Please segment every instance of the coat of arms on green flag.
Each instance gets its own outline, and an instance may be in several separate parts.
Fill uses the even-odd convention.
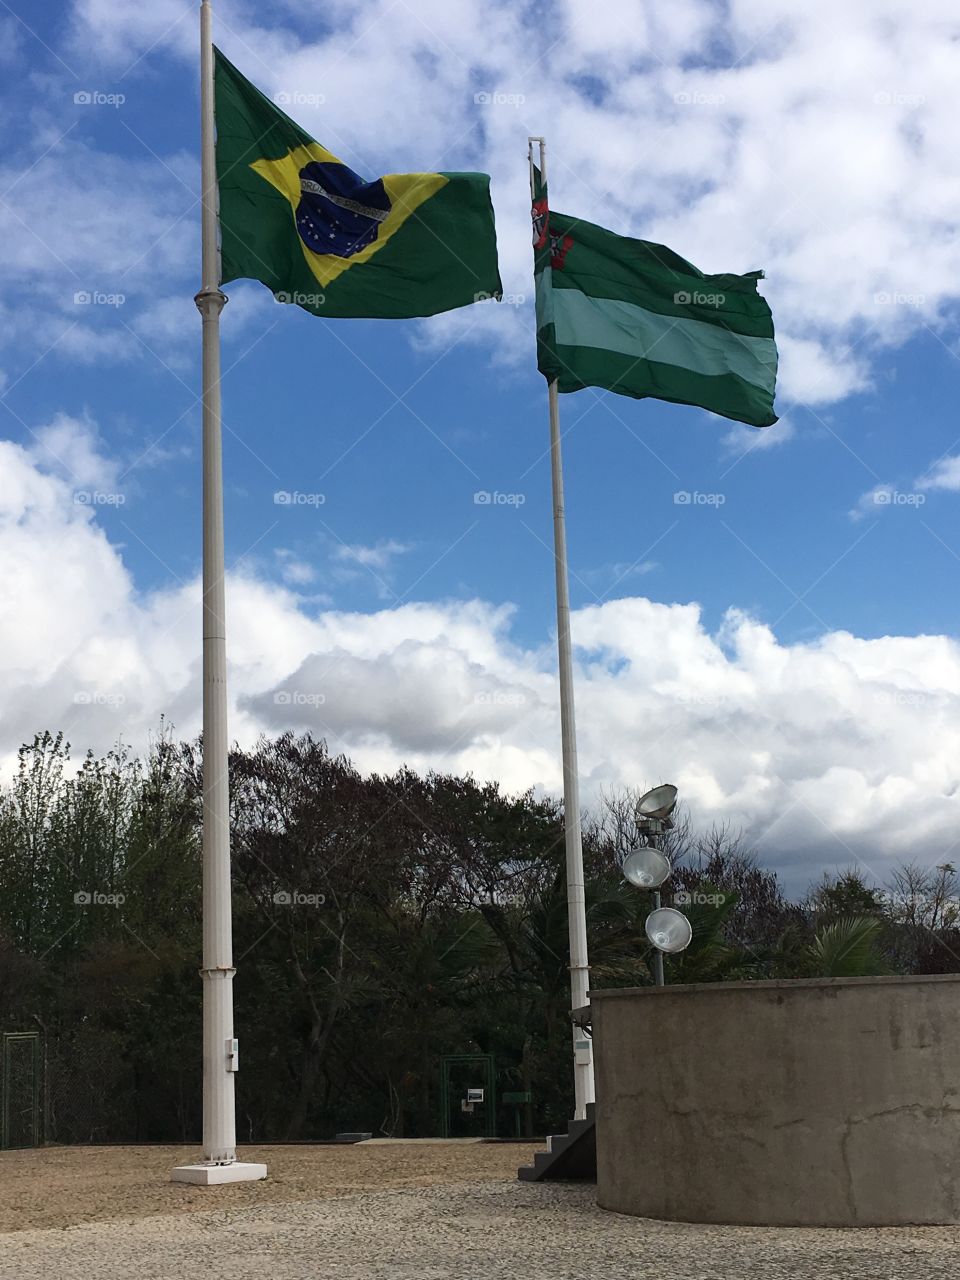
[[[700,407],[759,428],[777,422],[773,407],[778,359],[771,311],[756,286],[763,273],[706,275],[665,246],[621,236],[593,224],[549,210],[546,187],[534,169],[533,223],[534,227],[538,369],[564,393],[592,386],[639,398],[651,397]]]
[[[392,174],[367,182],[304,131],[215,50],[216,149],[221,237],[222,283],[247,277],[261,281],[282,301],[293,302],[318,315],[334,317],[401,318],[427,316],[500,295],[495,229],[487,174],[451,172]]]

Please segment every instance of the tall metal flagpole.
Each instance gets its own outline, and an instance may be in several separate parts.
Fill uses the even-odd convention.
[[[548,384],[554,539],[564,801],[565,848],[570,962],[571,1008],[575,1011],[588,1005],[589,976],[576,738],[568,575],[558,391],[556,379]],[[573,1041],[575,1094],[575,1119],[585,1118],[587,1105],[595,1100],[592,1044],[579,1027],[573,1026]],[[539,166],[542,183],[546,183],[547,172],[545,139],[531,137],[527,142],[532,197],[534,192],[533,143],[539,143]]]
[[[195,300],[202,318],[203,683],[203,969],[203,1163],[176,1167],[172,1179],[208,1185],[265,1178],[266,1165],[236,1161],[235,1082],[239,1046],[234,1038],[231,874],[230,865],[223,510],[219,318],[227,299],[219,287],[218,213],[215,145],[214,56],[212,37],[212,11],[209,0],[200,0],[201,59],[202,283]]]

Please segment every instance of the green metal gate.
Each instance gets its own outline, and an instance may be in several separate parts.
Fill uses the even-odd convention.
[[[494,1054],[463,1054],[458,1055],[446,1055],[441,1058],[441,1136],[445,1138],[454,1137],[496,1137],[497,1099]],[[482,1099],[469,1100],[476,1093],[482,1093]]]
[[[34,1147],[40,1145],[42,1138],[41,1109],[41,1045],[39,1032],[10,1033],[5,1031],[2,1038],[2,1099],[0,1103],[0,1148],[5,1149]]]

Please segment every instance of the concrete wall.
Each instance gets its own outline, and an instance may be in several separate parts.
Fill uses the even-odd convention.
[[[960,1222],[960,975],[943,977],[842,979],[717,984],[591,991],[596,1064],[598,1195],[600,1207],[629,1214],[695,1222],[838,1226]]]

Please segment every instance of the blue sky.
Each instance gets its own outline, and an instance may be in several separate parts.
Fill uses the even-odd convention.
[[[792,874],[864,856],[881,867],[908,847],[902,795],[918,791],[928,799],[929,855],[945,848],[954,820],[952,744],[957,728],[958,429],[957,224],[960,178],[950,139],[959,28],[947,5],[852,4],[830,29],[823,4],[630,3],[592,23],[567,4],[549,5],[545,29],[534,7],[424,4],[328,5],[326,22],[288,4],[220,4],[218,43],[264,92],[300,95],[287,110],[367,178],[392,170],[479,167],[492,173],[505,292],[512,299],[425,322],[322,321],[278,304],[256,283],[229,286],[223,329],[227,557],[236,578],[236,734],[287,726],[261,705],[323,654],[358,664],[356,705],[287,722],[327,735],[371,768],[409,761],[479,771],[513,786],[560,786],[551,687],[553,595],[546,394],[534,357],[525,139],[529,131],[550,136],[552,204],[627,233],[661,240],[708,271],[764,269],[783,356],[778,425],[760,434],[696,410],[586,391],[562,398],[569,540],[586,790],[678,777],[699,819],[737,822]],[[6,154],[0,215],[12,265],[0,295],[0,439],[8,443],[7,555],[21,555],[34,491],[52,504],[2,618],[18,695],[6,713],[5,754],[31,729],[65,719],[77,745],[103,747],[119,732],[138,742],[164,712],[186,733],[198,728],[191,606],[199,567],[198,162],[195,10],[169,0],[138,14],[90,0],[0,14]],[[426,701],[415,680],[383,716],[362,698],[388,670],[396,686],[408,664],[456,672],[456,692],[436,680]],[[525,709],[504,701],[494,724],[447,712],[492,687],[527,689]],[[826,829],[807,809],[815,788],[856,798]],[[178,621],[166,649],[147,633],[169,611]],[[314,496],[278,504],[277,491]],[[470,601],[475,625],[458,635]],[[512,498],[477,504],[478,491]]]

